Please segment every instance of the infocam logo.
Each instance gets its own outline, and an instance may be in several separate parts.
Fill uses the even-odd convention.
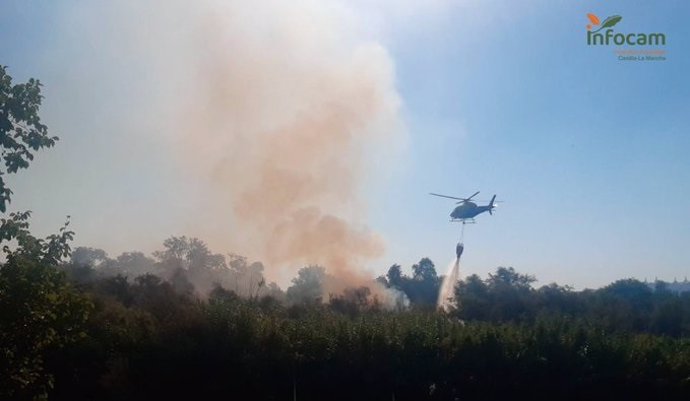
[[[619,15],[608,16],[603,22],[594,14],[590,13],[586,15],[591,23],[587,25],[587,45],[593,46],[602,45],[616,45],[620,46],[624,45],[633,46],[666,46],[666,36],[662,33],[623,33],[615,32],[613,28],[624,19]]]

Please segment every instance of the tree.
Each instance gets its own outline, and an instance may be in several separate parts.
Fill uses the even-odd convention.
[[[227,280],[223,280],[221,284],[225,285],[234,290],[235,293],[241,296],[251,298],[258,298],[259,294],[266,287],[266,281],[263,275],[264,265],[259,262],[248,263],[247,259],[248,258],[230,253],[229,258]]]
[[[653,294],[652,289],[644,283],[634,279],[623,279],[615,282],[599,290],[596,299],[597,309],[599,313],[611,327],[623,328],[629,330],[641,330],[648,326],[647,316],[652,309]]]
[[[413,275],[411,277],[403,273],[400,265],[395,264],[390,267],[385,277],[381,276],[377,280],[387,287],[397,290],[400,294],[399,300],[401,305],[407,306],[409,300],[410,304],[422,305],[427,307],[436,304],[438,295],[442,281],[436,272],[434,264],[430,259],[425,257],[412,266]]]
[[[50,350],[63,347],[82,337],[84,326],[92,309],[92,304],[82,295],[76,292],[66,280],[63,272],[32,259],[16,255],[10,255],[7,263],[0,268],[0,399],[21,399],[44,398],[53,384],[53,376],[44,370],[44,354]]]
[[[88,247],[77,247],[72,253],[70,262],[76,265],[94,267],[104,262],[108,259],[107,254],[104,250]]]
[[[493,288],[497,289],[503,287],[509,287],[518,290],[526,290],[531,288],[531,284],[537,280],[534,277],[529,275],[525,275],[518,273],[511,267],[507,268],[503,267],[498,267],[495,274],[490,274],[489,276],[488,285]]]
[[[287,289],[287,299],[294,303],[309,303],[317,301],[321,299],[323,291],[323,285],[326,277],[325,268],[315,265],[312,265],[301,268],[298,272],[298,276],[292,279],[293,285]]]
[[[186,236],[178,237],[172,236],[164,241],[164,250],[154,252],[154,256],[160,260],[163,264],[168,264],[188,270],[194,268],[218,269],[226,267],[225,258],[219,254],[212,254],[205,243],[197,238],[187,238]]]
[[[430,259],[425,257],[421,259],[418,263],[412,266],[413,276],[411,279],[404,279],[403,289],[412,304],[424,305],[429,306],[436,305],[440,288],[441,282],[436,272],[434,264]]]
[[[69,243],[73,238],[74,232],[67,229],[69,224],[69,218],[59,230],[57,234],[51,234],[45,239],[40,239],[35,237],[30,233],[28,220],[31,214],[30,210],[25,212],[21,212],[10,213],[9,218],[0,218],[0,244],[6,241],[8,242],[13,239],[17,241],[16,249],[12,250],[7,244],[3,246],[3,252],[8,255],[20,256],[45,263],[52,266],[56,266],[64,258],[69,256],[71,251]]]
[[[55,268],[63,259],[71,255],[69,243],[73,238],[74,233],[68,229],[69,217],[57,234],[53,234],[44,239],[35,238],[29,230],[30,211],[12,213],[0,219],[0,243],[8,261],[0,266],[0,399],[45,399],[53,383],[53,376],[44,370],[44,356],[47,352],[62,347],[83,335],[82,328],[92,307],[85,297],[77,293],[66,281],[65,273]],[[41,123],[38,112],[42,99],[39,80],[31,79],[26,83],[14,85],[4,66],[0,66],[0,158],[5,166],[0,165],[0,211],[4,213],[11,198],[12,191],[7,187],[3,176],[28,167],[34,156],[33,152],[53,146],[58,138],[48,136],[47,127]],[[16,244],[13,249],[7,244],[14,240]]]
[[[6,174],[14,174],[20,169],[27,168],[34,157],[33,152],[54,146],[59,137],[48,137],[47,127],[41,123],[38,113],[42,100],[40,81],[32,78],[26,83],[13,85],[11,76],[7,72],[7,66],[0,66],[0,138],[1,158],[4,166],[0,166],[0,211],[4,213],[8,204],[11,200],[12,190],[7,187],[3,177]]]
[[[35,151],[53,146],[59,137],[48,137],[47,126],[41,123],[38,113],[43,98],[40,92],[41,85],[38,80],[31,78],[27,83],[13,85],[11,76],[7,72],[7,67],[0,65],[0,160],[4,166],[0,164],[0,211],[6,213],[7,204],[11,201],[12,190],[7,187],[3,175],[14,174],[20,169],[28,168],[29,162],[33,160]],[[39,239],[30,234],[29,226],[30,211],[12,213],[0,220],[0,244],[17,239],[17,249],[15,254],[41,260],[52,265],[56,264],[64,257],[70,256],[69,242],[75,234],[67,229],[69,218],[58,234],[54,234],[44,239]],[[11,252],[7,244],[2,249],[7,255]]]
[[[490,306],[489,290],[487,286],[481,278],[474,274],[462,281],[458,282],[455,288],[455,296],[456,302],[459,306],[458,313],[462,319],[471,320],[483,320],[487,317]]]
[[[535,304],[538,298],[531,285],[536,279],[531,276],[518,273],[513,268],[498,267],[495,274],[489,274],[488,280],[481,280],[476,274],[457,284],[455,291],[456,297],[460,306],[458,313],[459,317],[469,320],[487,320],[495,322],[520,321],[533,319],[536,312]]]
[[[420,281],[436,281],[438,278],[435,268],[434,263],[430,259],[425,257],[421,259],[418,263],[412,266],[413,272],[413,279]]]
[[[402,273],[401,266],[397,264],[393,264],[389,269],[386,276],[388,285],[392,287],[401,288],[402,284],[403,275]]]

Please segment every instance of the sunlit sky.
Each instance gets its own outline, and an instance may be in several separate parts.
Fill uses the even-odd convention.
[[[453,255],[461,226],[447,221],[454,202],[429,196],[428,191],[464,197],[481,190],[479,198],[488,199],[495,193],[503,202],[493,216],[480,215],[476,224],[466,228],[462,272],[484,276],[499,266],[512,266],[518,271],[535,275],[542,285],[553,281],[581,288],[601,286],[620,278],[682,280],[690,269],[690,206],[690,133],[690,25],[690,3],[683,1],[636,2],[628,1],[541,1],[435,1],[424,7],[389,3],[355,2],[350,6],[361,21],[357,34],[384,45],[393,60],[407,135],[403,150],[384,179],[367,182],[368,226],[386,238],[387,254],[369,267],[380,275],[394,262],[408,267],[422,257],[429,256],[442,272]],[[118,133],[121,127],[105,124],[137,101],[126,97],[134,79],[116,53],[101,55],[98,42],[88,35],[98,29],[117,31],[127,27],[106,24],[86,27],[71,26],[80,11],[79,2],[3,1],[0,17],[0,64],[7,65],[16,82],[35,76],[43,81],[46,98],[41,113],[52,134],[62,137],[56,148],[40,153],[31,167],[11,179],[14,209],[32,209],[34,230],[46,234],[55,230],[70,213],[77,243],[106,249],[112,255],[131,249],[153,250],[169,234],[185,234],[186,221],[175,216],[193,216],[199,203],[186,203],[187,197],[168,172],[168,157],[156,141],[145,136],[134,139]],[[587,12],[603,17],[616,14],[624,17],[615,30],[622,32],[663,32],[667,39],[667,61],[643,62],[618,61],[614,46],[586,46]],[[71,73],[70,62],[95,54],[97,63],[117,65],[116,73],[102,74],[99,70]],[[142,244],[143,232],[152,240]]]

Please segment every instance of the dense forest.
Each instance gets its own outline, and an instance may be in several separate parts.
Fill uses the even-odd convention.
[[[690,293],[671,292],[661,281],[652,286],[628,278],[598,289],[579,291],[553,284],[535,288],[535,278],[501,266],[485,279],[472,274],[455,286],[455,308],[447,313],[435,310],[441,281],[432,261],[424,257],[406,273],[399,264],[389,267],[387,274],[364,286],[324,295],[323,283],[328,274],[327,266],[304,266],[285,291],[264,277],[263,265],[237,255],[214,254],[201,239],[174,236],[164,241],[161,250],[149,256],[135,251],[110,258],[103,250],[71,246],[74,234],[67,223],[55,234],[39,239],[30,232],[30,212],[5,213],[12,194],[2,177],[28,167],[35,151],[53,146],[58,138],[50,137],[37,115],[41,100],[39,81],[13,85],[5,68],[0,68],[0,136],[4,169],[0,173],[0,236],[5,257],[0,269],[0,400],[97,400],[280,399],[315,400],[497,400],[509,397],[571,400],[648,399],[683,400],[690,399]],[[380,287],[399,295],[395,304],[383,302],[372,289]]]
[[[357,288],[323,299],[319,286],[325,270],[317,266],[303,267],[286,292],[264,282],[260,266],[235,256],[226,266],[224,257],[199,258],[199,253],[171,254],[170,245],[181,241],[173,238],[156,258],[126,254],[110,260],[99,250],[76,248],[67,262],[50,263],[46,254],[38,258],[12,253],[0,271],[0,299],[3,399],[28,399],[48,395],[50,399],[215,399],[229,394],[237,398],[267,399],[339,399],[497,399],[516,394],[538,398],[579,399],[685,399],[690,393],[690,293],[677,294],[633,280],[622,280],[597,290],[575,291],[554,284],[533,289],[533,278],[501,267],[484,280],[472,275],[456,285],[457,309],[449,313],[435,312],[435,297],[440,281],[430,260],[422,259],[407,276],[395,265],[381,281],[400,288],[410,299],[409,306],[393,309],[382,306],[366,288]],[[207,275],[217,282],[208,293],[200,293],[192,282]],[[202,241],[181,239],[202,247]],[[214,259],[218,265],[200,263]]]

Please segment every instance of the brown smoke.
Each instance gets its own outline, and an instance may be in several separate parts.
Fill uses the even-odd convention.
[[[307,2],[296,8],[274,2],[270,7],[229,5],[222,8],[216,5],[200,17],[193,69],[200,82],[185,98],[181,112],[183,155],[206,176],[211,176],[212,194],[233,211],[233,241],[237,251],[264,261],[269,269],[288,269],[292,272],[307,264],[322,264],[337,281],[326,285],[326,292],[338,292],[348,286],[370,284],[372,277],[362,271],[363,263],[383,255],[384,241],[362,224],[365,214],[360,194],[363,177],[375,164],[367,156],[375,145],[385,152],[384,142],[397,140],[399,98],[395,90],[392,64],[385,50],[377,44],[361,42],[349,32],[350,14],[337,7],[328,7],[326,2]]]

